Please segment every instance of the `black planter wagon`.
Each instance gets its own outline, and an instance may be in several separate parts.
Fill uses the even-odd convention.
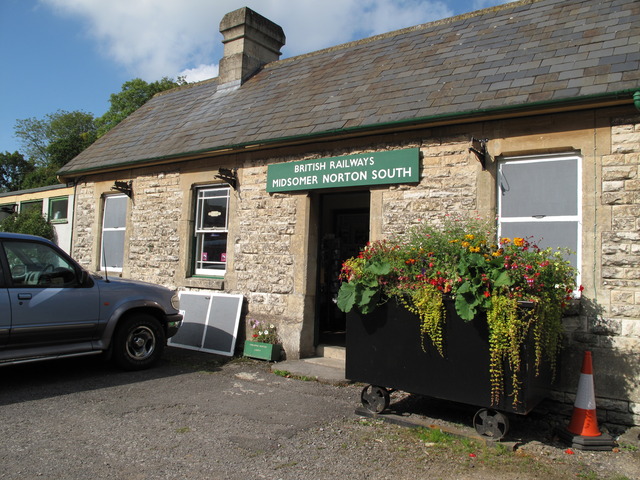
[[[446,319],[444,333],[444,358],[427,339],[421,343],[418,318],[396,302],[392,300],[378,307],[372,313],[364,315],[354,310],[347,315],[346,376],[349,380],[370,384],[363,389],[361,397],[363,406],[373,413],[381,413],[390,405],[390,393],[397,390],[480,407],[474,417],[473,424],[478,434],[498,440],[504,438],[509,428],[507,413],[526,415],[549,394],[552,376],[549,366],[542,365],[538,376],[535,371],[535,356],[532,347],[524,345],[519,376],[520,386],[519,401],[514,404],[513,397],[503,394],[497,404],[492,404],[489,364],[488,328],[485,319],[480,316],[469,322],[465,322],[456,314],[453,302],[445,301]],[[509,392],[511,371],[505,365],[505,391]]]

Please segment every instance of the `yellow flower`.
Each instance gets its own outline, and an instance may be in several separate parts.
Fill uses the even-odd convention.
[[[514,237],[513,242],[516,246],[520,247],[524,245],[524,238]]]
[[[467,234],[466,236],[465,234],[465,239],[470,240],[472,240],[476,237],[472,234]]]

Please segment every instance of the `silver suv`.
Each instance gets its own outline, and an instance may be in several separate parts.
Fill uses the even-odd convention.
[[[0,365],[107,352],[120,367],[131,371],[151,367],[160,359],[167,339],[177,332],[182,322],[177,294],[165,287],[137,281],[103,277],[87,272],[52,242],[36,236],[0,232]]]

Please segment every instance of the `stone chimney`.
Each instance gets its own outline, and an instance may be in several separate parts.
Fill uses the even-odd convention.
[[[249,8],[245,7],[229,13],[224,16],[220,24],[220,31],[223,35],[224,53],[219,65],[219,77],[220,85],[233,84],[241,85],[262,66],[267,63],[278,60],[281,54],[280,49],[285,43],[285,36],[282,28]]]

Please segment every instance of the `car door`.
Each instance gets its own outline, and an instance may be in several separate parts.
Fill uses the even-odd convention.
[[[11,325],[11,310],[9,296],[6,286],[6,280],[1,261],[0,263],[0,348],[7,343]]]
[[[21,239],[13,239],[2,242],[9,271],[9,282],[7,290],[12,314],[9,341],[11,347],[33,347],[69,343],[77,343],[94,340],[97,333],[99,310],[99,296],[98,287],[92,282],[82,284],[82,270],[59,249],[48,243]]]

